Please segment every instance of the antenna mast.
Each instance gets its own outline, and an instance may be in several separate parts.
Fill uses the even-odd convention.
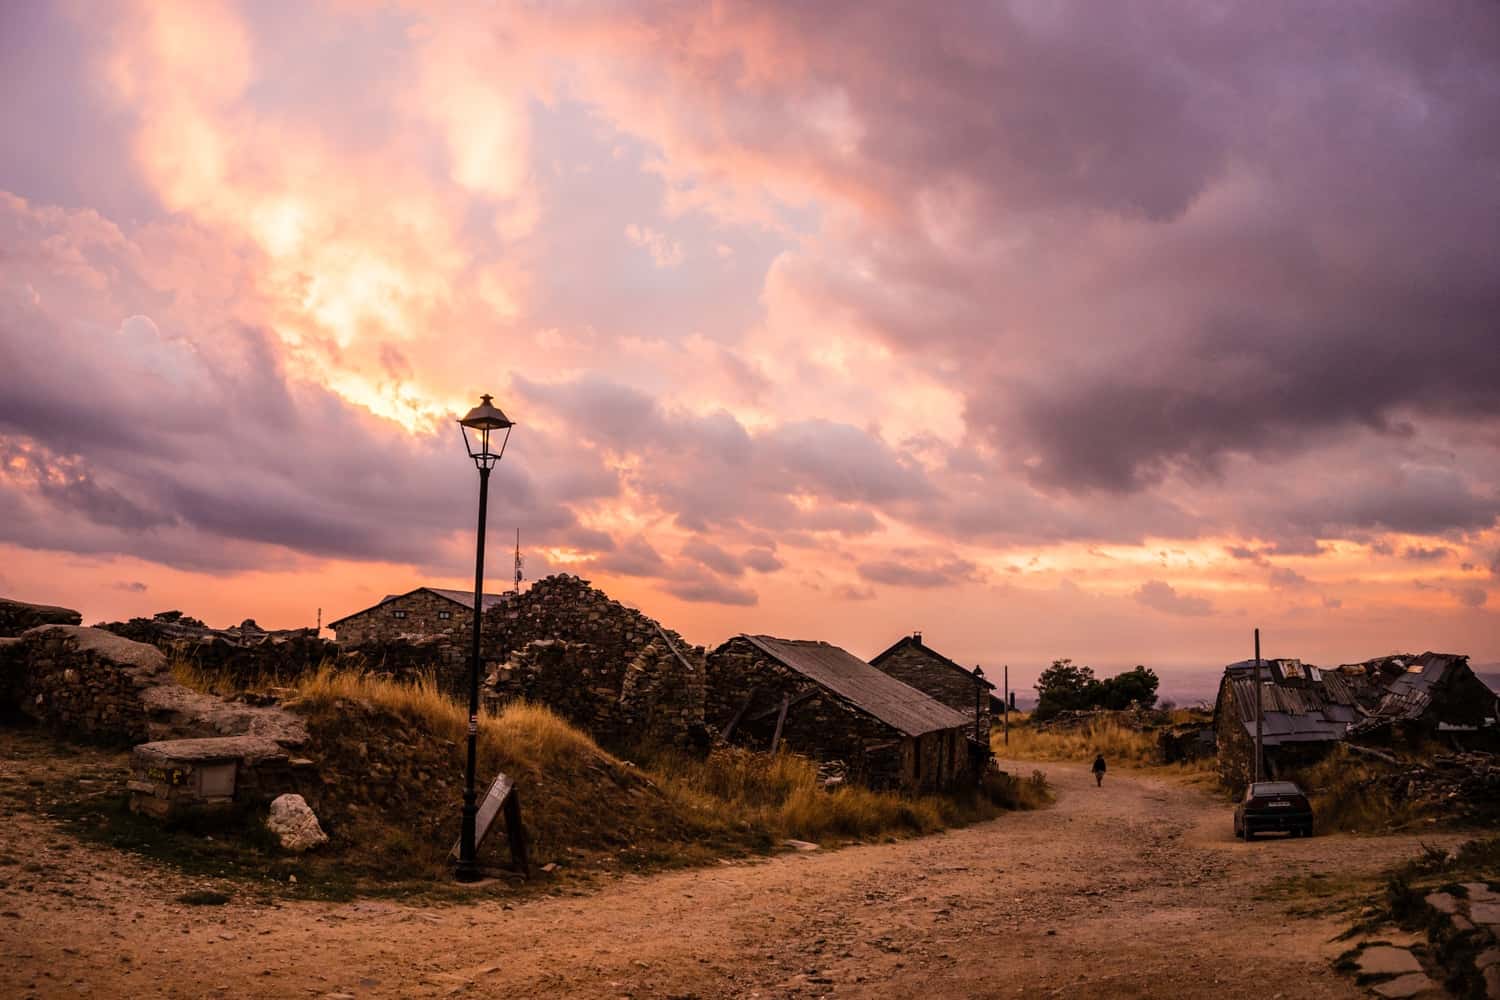
[[[521,589],[521,585],[523,578],[523,566],[524,562],[520,547],[520,532],[518,527],[516,533],[516,541],[514,571],[514,592],[519,594]]]

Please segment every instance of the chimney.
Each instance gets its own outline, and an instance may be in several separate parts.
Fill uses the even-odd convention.
[[[918,645],[922,645],[922,633],[919,629],[913,632],[913,638],[914,642]]]

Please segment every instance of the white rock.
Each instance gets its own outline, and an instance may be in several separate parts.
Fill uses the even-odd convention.
[[[328,837],[322,829],[316,816],[301,795],[288,793],[273,800],[266,823],[269,830],[276,835],[284,849],[299,853],[327,843]]]

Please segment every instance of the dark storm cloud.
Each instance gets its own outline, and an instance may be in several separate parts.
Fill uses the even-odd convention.
[[[637,535],[617,544],[612,551],[595,560],[594,564],[605,571],[627,576],[651,577],[663,575],[667,569],[667,563],[660,554],[644,537]]]
[[[1141,585],[1131,596],[1138,602],[1152,609],[1166,614],[1193,617],[1211,615],[1214,609],[1210,601],[1205,598],[1180,593],[1168,583],[1158,580],[1151,580]]]
[[[575,439],[604,453],[632,455],[642,458],[630,476],[636,489],[655,500],[683,527],[696,533],[726,528],[777,532],[794,531],[863,535],[879,529],[879,522],[870,508],[897,510],[903,505],[931,501],[938,495],[926,472],[914,459],[890,447],[865,430],[829,420],[794,421],[752,433],[724,410],[704,415],[667,409],[644,392],[596,375],[564,382],[544,383],[517,377],[515,385],[529,406],[562,420]]]
[[[1408,546],[1402,553],[1402,558],[1409,561],[1437,561],[1445,559],[1453,554],[1453,550],[1444,546],[1423,547],[1419,546]]]
[[[1232,455],[1272,462],[1322,448],[1357,430],[1399,439],[1433,420],[1492,424],[1500,417],[1499,284],[1500,212],[1500,13],[1493,4],[1183,3],[760,5],[750,12],[661,5],[649,14],[651,29],[610,35],[664,75],[676,117],[713,126],[672,135],[673,151],[717,165],[735,156],[772,184],[794,175],[817,192],[839,194],[863,211],[849,231],[785,262],[781,272],[812,300],[855,315],[910,363],[934,373],[942,360],[966,399],[966,419],[1039,488],[1090,495],[1141,492],[1178,477],[1212,482]],[[847,111],[847,129],[777,129],[787,107],[833,94]],[[1368,512],[1364,520],[1431,531],[1474,523],[1466,511],[1438,507],[1430,515]]]
[[[736,606],[755,606],[758,602],[758,595],[752,590],[713,578],[705,577],[700,579],[671,581],[664,584],[664,589],[669,593],[685,601],[697,603],[712,603]]]
[[[1269,576],[1271,587],[1281,589],[1300,588],[1308,585],[1309,581],[1307,577],[1289,568],[1282,567],[1273,569]]]
[[[717,573],[728,576],[739,576],[744,574],[744,567],[735,556],[718,546],[704,539],[696,537],[687,541],[682,548],[682,554],[696,561]]]
[[[771,548],[758,547],[744,551],[741,556],[741,562],[749,568],[761,573],[771,573],[783,568],[784,563]]]
[[[869,582],[912,588],[940,588],[975,581],[983,578],[979,566],[960,558],[926,558],[914,553],[905,558],[866,561],[857,566],[859,576]]]

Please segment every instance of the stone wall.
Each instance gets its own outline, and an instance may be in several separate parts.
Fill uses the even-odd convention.
[[[165,656],[153,646],[137,643],[100,630],[64,625],[50,625],[34,628],[6,647],[4,668],[11,681],[5,687],[18,710],[62,735],[112,745],[130,744],[150,739],[149,718],[143,695],[148,689],[171,681]]]
[[[127,621],[104,623],[97,627],[138,642],[150,644],[161,650],[169,660],[190,663],[206,671],[229,677],[237,687],[288,683],[340,655],[339,645],[316,636],[314,629],[273,630],[261,629],[251,620],[227,629],[211,629],[199,620],[171,611],[159,613],[151,618],[134,618]]]
[[[470,609],[431,592],[419,590],[348,617],[330,626],[335,632],[339,644],[343,646],[361,646],[407,639],[442,637],[460,644],[471,634],[473,618]]]
[[[914,740],[821,687],[768,655],[743,637],[735,637],[707,655],[708,689],[706,717],[711,729],[721,736],[733,721],[730,743],[758,750],[770,750],[783,698],[789,703],[781,736],[785,748],[825,763],[842,762],[849,780],[876,788],[898,788],[913,792],[930,792],[954,786],[971,775],[967,742],[960,730],[927,734]]]
[[[563,574],[540,579],[528,590],[487,611],[482,622],[486,704],[497,706],[518,697],[544,704],[606,744],[626,745],[649,741],[681,746],[704,741],[703,715],[705,675],[702,650],[640,612],[619,603],[576,576]]]
[[[9,697],[9,705],[53,730],[63,738],[114,745],[182,738],[255,735],[294,747],[307,738],[301,721],[278,708],[230,701],[184,687],[173,679],[165,655],[153,645],[136,642],[102,629],[52,625],[34,629],[0,647],[0,697]]]
[[[80,625],[82,620],[80,613],[72,609],[22,602],[0,597],[0,637],[15,637],[30,629],[46,624]]]
[[[243,736],[175,740],[145,743],[133,748],[131,764],[132,772],[128,785],[130,810],[161,820],[174,820],[206,811],[227,810],[268,803],[279,795],[312,786],[315,779],[311,760],[292,757],[278,742],[260,737]]]
[[[343,646],[339,649],[338,662],[341,668],[355,669],[404,681],[412,681],[424,676],[432,677],[441,691],[465,704],[468,700],[470,668],[470,640],[455,641],[447,637],[423,637],[412,637]]]
[[[991,723],[989,686],[968,672],[957,668],[923,645],[919,638],[913,637],[871,663],[876,668],[975,720],[967,734],[984,747],[988,747]]]

